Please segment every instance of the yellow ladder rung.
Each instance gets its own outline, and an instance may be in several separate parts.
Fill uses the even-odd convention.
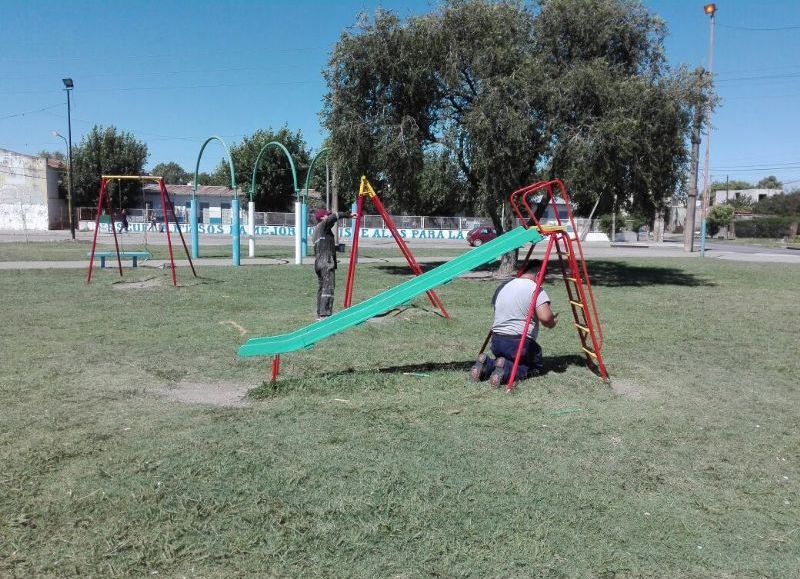
[[[573,277],[568,277],[566,278],[569,282],[570,281],[574,283],[577,284],[578,282],[577,278]]]
[[[585,333],[589,333],[590,330],[589,329],[587,326],[583,326],[579,324],[575,323],[574,326]]]
[[[585,306],[582,302],[578,302],[576,301],[570,300],[570,304],[576,307],[584,308]]]
[[[596,353],[586,348],[582,347],[582,350],[588,355],[595,359],[598,359],[598,357]]]

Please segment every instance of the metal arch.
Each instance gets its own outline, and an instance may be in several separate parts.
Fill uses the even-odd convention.
[[[198,185],[199,165],[201,159],[205,148],[212,140],[216,140],[221,143],[225,151],[231,174],[231,188],[233,191],[233,196],[236,197],[236,185],[235,172],[230,150],[224,140],[218,136],[210,136],[204,143],[201,148],[197,158],[194,180],[193,191],[193,199],[195,198]]]
[[[232,262],[233,266],[240,266],[239,214],[239,203],[234,166],[229,148],[225,142],[221,137],[215,135],[206,139],[199,152],[196,163],[191,203],[192,255],[195,259],[199,257],[199,243],[196,194],[198,186],[199,176],[199,164],[206,146],[213,140],[219,141],[223,146],[228,162],[231,175],[231,187],[232,191],[231,206],[231,213],[232,221],[231,225],[232,247]]]
[[[330,153],[330,147],[324,147],[315,155],[310,164],[306,175],[305,184],[305,188],[306,194],[308,194],[309,186],[314,166],[319,157],[320,157],[325,153]]]
[[[281,143],[277,141],[271,141],[263,146],[259,152],[255,161],[251,183],[250,194],[250,200],[252,203],[255,192],[257,171],[259,167],[262,156],[269,147],[274,146],[280,149],[288,159],[292,174],[293,181],[294,193],[297,194],[299,190],[296,169],[291,155],[287,148]]]

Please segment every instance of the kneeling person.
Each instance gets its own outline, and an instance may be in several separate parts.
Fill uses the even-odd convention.
[[[478,381],[489,375],[490,383],[494,388],[507,382],[513,365],[522,335],[533,295],[536,289],[535,277],[539,267],[538,263],[531,262],[522,276],[511,280],[500,286],[493,297],[494,315],[491,338],[491,349],[494,359],[484,353],[479,355],[477,360],[470,372],[471,380]],[[558,316],[552,312],[549,295],[542,289],[537,298],[536,308],[525,338],[517,373],[517,378],[539,375],[542,370],[542,351],[537,341],[539,324],[549,328],[555,328]]]

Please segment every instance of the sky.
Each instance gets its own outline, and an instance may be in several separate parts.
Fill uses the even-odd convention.
[[[299,130],[312,151],[318,150],[325,136],[319,118],[326,87],[322,74],[332,49],[342,33],[354,25],[360,12],[373,13],[379,6],[403,17],[433,11],[438,3],[426,0],[316,0],[206,1],[144,0],[84,1],[4,0],[0,31],[0,148],[30,154],[46,151],[67,151],[64,142],[51,134],[55,130],[67,136],[66,96],[61,79],[70,76],[75,85],[71,98],[72,138],[74,145],[95,125],[112,126],[130,133],[149,146],[148,169],[160,162],[174,161],[193,172],[200,148],[209,136],[218,135],[230,145],[262,128]],[[722,105],[714,112],[710,144],[711,180],[739,179],[755,182],[767,175],[776,175],[789,189],[800,186],[800,47],[796,39],[800,30],[800,0],[719,0],[717,4],[713,69]],[[644,0],[648,9],[665,20],[668,30],[666,52],[670,65],[709,66],[709,23],[702,0]],[[212,171],[223,157],[222,147],[213,141],[205,150],[199,170]],[[701,148],[701,186],[705,138]]]

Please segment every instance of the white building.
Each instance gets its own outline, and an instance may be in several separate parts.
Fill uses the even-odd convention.
[[[198,223],[229,223],[233,190],[225,186],[215,186],[199,185],[196,194],[198,206]],[[188,220],[193,189],[193,185],[166,184],[166,189],[175,208],[176,215],[185,222]],[[151,182],[144,185],[143,190],[144,201],[147,209],[155,209],[157,213],[161,214],[162,206],[160,188],[160,184]]]
[[[753,189],[742,189],[720,190],[713,192],[710,202],[712,206],[717,204],[724,203],[729,200],[750,199],[754,204],[764,199],[784,192],[783,189],[761,189],[755,188]]]
[[[59,196],[58,186],[62,165],[60,161],[18,153],[0,148],[0,230],[37,230],[60,229],[68,226],[68,213],[66,200]]]

